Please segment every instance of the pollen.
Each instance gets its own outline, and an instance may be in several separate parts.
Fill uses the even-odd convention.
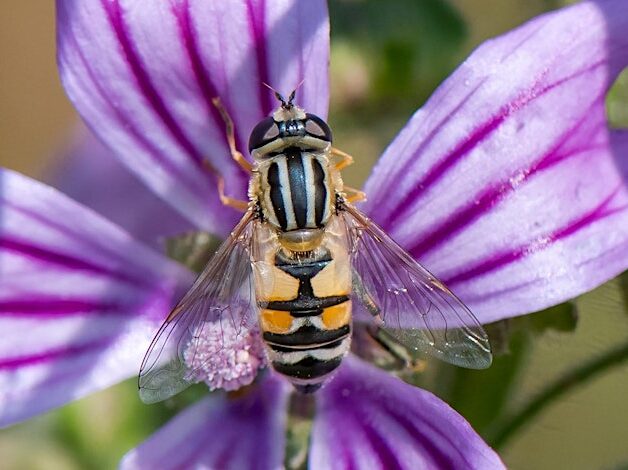
[[[234,391],[253,382],[259,370],[267,366],[267,359],[259,330],[256,326],[250,329],[242,328],[236,329],[229,321],[223,322],[208,322],[199,327],[196,333],[186,346],[183,354],[186,365],[190,371],[191,379],[196,382],[204,382],[211,390],[222,389],[229,391]]]

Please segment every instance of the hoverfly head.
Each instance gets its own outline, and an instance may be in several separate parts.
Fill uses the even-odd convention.
[[[272,90],[280,105],[271,116],[266,117],[257,124],[251,133],[249,141],[249,151],[254,158],[260,159],[280,151],[289,146],[298,146],[303,148],[324,149],[328,147],[332,138],[331,131],[326,122],[316,115],[306,112],[294,103],[296,92],[301,83],[289,94],[287,101],[283,95],[275,90],[269,85],[264,82],[265,86]]]

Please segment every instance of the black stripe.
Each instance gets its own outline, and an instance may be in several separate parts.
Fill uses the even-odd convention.
[[[346,338],[346,336],[335,341],[325,344],[320,345],[318,344],[307,345],[303,345],[300,347],[294,347],[282,346],[275,344],[269,344],[269,347],[273,350],[277,352],[285,352],[306,351],[310,351],[322,349],[332,349],[341,345]]]
[[[272,364],[274,369],[278,372],[285,375],[302,379],[308,379],[320,377],[328,374],[338,367],[342,360],[342,355],[333,359],[323,361],[310,357],[304,359],[294,364],[286,364],[279,362],[273,362]]]
[[[268,184],[270,187],[270,194],[271,202],[276,217],[282,229],[286,231],[287,225],[287,220],[284,202],[281,193],[281,185],[279,177],[279,168],[277,162],[272,162],[268,169]]]
[[[315,196],[315,222],[318,227],[322,227],[323,216],[325,209],[325,201],[327,193],[327,189],[324,183],[325,176],[323,168],[319,161],[315,158],[311,158],[314,178],[314,188],[313,188]]]
[[[289,310],[291,316],[295,318],[309,317],[322,315],[323,311],[322,307],[321,309],[303,310]]]
[[[332,259],[329,250],[326,249],[322,252],[309,258],[296,260],[288,257],[280,251],[275,257],[275,266],[295,278],[299,280],[299,285],[297,297],[293,299],[284,301],[258,302],[258,307],[291,312],[293,317],[299,317],[314,316],[322,314],[324,308],[340,304],[348,300],[348,296],[332,296],[323,298],[319,298],[314,294],[311,282],[311,279],[327,266]]]
[[[318,274],[323,269],[328,265],[332,258],[300,264],[297,264],[292,261],[293,264],[279,264],[279,260],[276,256],[276,265],[279,269],[293,277],[302,281],[306,280],[310,280]]]
[[[291,147],[285,150],[291,194],[294,215],[297,227],[300,229],[306,228],[307,224],[307,192],[312,189],[306,187],[305,173],[301,150],[297,148]]]
[[[263,332],[263,338],[266,342],[276,344],[280,346],[305,346],[326,343],[342,339],[350,334],[350,325],[345,325],[340,328],[332,330],[321,330],[312,325],[308,325],[300,328],[293,333],[283,334],[279,334],[267,332]]]
[[[317,311],[340,304],[349,300],[348,295],[338,295],[340,296],[316,297],[312,297],[300,296],[292,300],[263,302],[258,302],[258,308],[283,311],[291,312],[293,317],[311,316],[301,312],[312,311]]]
[[[322,382],[318,383],[298,384],[293,384],[297,392],[304,394],[311,394],[315,392],[320,389],[323,384]]]

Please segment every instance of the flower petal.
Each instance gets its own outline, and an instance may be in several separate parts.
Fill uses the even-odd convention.
[[[82,129],[76,133],[70,146],[62,157],[62,162],[54,171],[50,178],[51,184],[76,201],[94,210],[124,229],[135,238],[156,248],[162,248],[165,237],[177,235],[196,229],[191,224],[151,191],[133,174],[114,157],[112,153],[89,131]]]
[[[269,375],[242,397],[230,398],[224,394],[211,396],[188,408],[173,419],[150,438],[123,458],[120,468],[125,470],[138,469],[159,469],[206,468],[211,469],[242,468],[277,469],[282,468],[285,442],[285,431],[289,386],[279,378]]]
[[[467,59],[412,119],[387,150],[365,186],[370,199],[365,209],[416,258],[447,283],[485,322],[538,310],[575,296],[598,285],[628,268],[628,195],[625,176],[618,168],[618,160],[626,158],[611,145],[605,114],[604,97],[610,85],[628,61],[628,20],[622,0],[584,2],[540,17],[499,38],[485,43]]]
[[[143,354],[159,322],[165,317],[174,297],[192,280],[190,273],[135,241],[127,234],[89,210],[75,203],[53,189],[11,171],[0,170],[0,340],[0,426],[16,422],[112,384],[137,372]]]
[[[446,469],[500,469],[505,468],[497,455],[474,431],[467,422],[444,402],[428,392],[412,386],[352,356],[346,358],[335,378],[317,394],[317,409],[312,435],[309,468],[342,469],[412,469],[423,468]]]
[[[60,165],[49,179],[52,185],[76,201],[96,211],[125,230],[136,239],[156,248],[163,248],[164,238],[196,229],[184,218],[151,191],[132,173],[89,131],[82,129],[75,136]]]
[[[225,125],[211,100],[218,96],[234,120],[238,147],[245,153],[249,133],[256,122],[269,113],[275,105],[273,95],[261,82],[266,82],[283,91],[289,91],[305,79],[299,95],[299,102],[313,112],[326,116],[328,96],[327,78],[329,29],[325,2],[321,0],[302,2],[294,0],[233,2],[197,0],[102,0],[98,1],[58,0],[58,57],[62,81],[76,107],[97,135],[112,148],[125,164],[159,195],[199,227],[225,234],[237,220],[237,213],[220,205],[215,188],[218,173],[225,178],[228,194],[245,198],[248,178],[231,160],[226,141]]]

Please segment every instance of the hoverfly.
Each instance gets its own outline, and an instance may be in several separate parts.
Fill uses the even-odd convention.
[[[405,347],[424,352],[450,363],[467,368],[487,368],[492,359],[487,335],[469,309],[443,284],[410,256],[379,227],[352,205],[364,198],[364,194],[343,185],[340,170],[353,162],[352,157],[332,147],[332,132],[325,121],[293,104],[295,90],[286,100],[276,91],[280,105],[273,114],[260,121],[250,134],[249,151],[254,160],[252,165],[236,150],[232,122],[219,103],[215,102],[225,120],[232,157],[250,174],[249,201],[237,201],[226,196],[221,181],[219,188],[222,203],[245,211],[244,215],[186,294],[168,316],[149,348],[140,370],[139,383],[141,399],[150,403],[168,398],[195,382],[195,372],[185,359],[196,354],[197,343],[206,326],[227,321],[242,333],[260,327],[268,359],[274,370],[288,379],[298,391],[308,393],[317,390],[340,364],[350,347],[352,319],[371,321]]]

